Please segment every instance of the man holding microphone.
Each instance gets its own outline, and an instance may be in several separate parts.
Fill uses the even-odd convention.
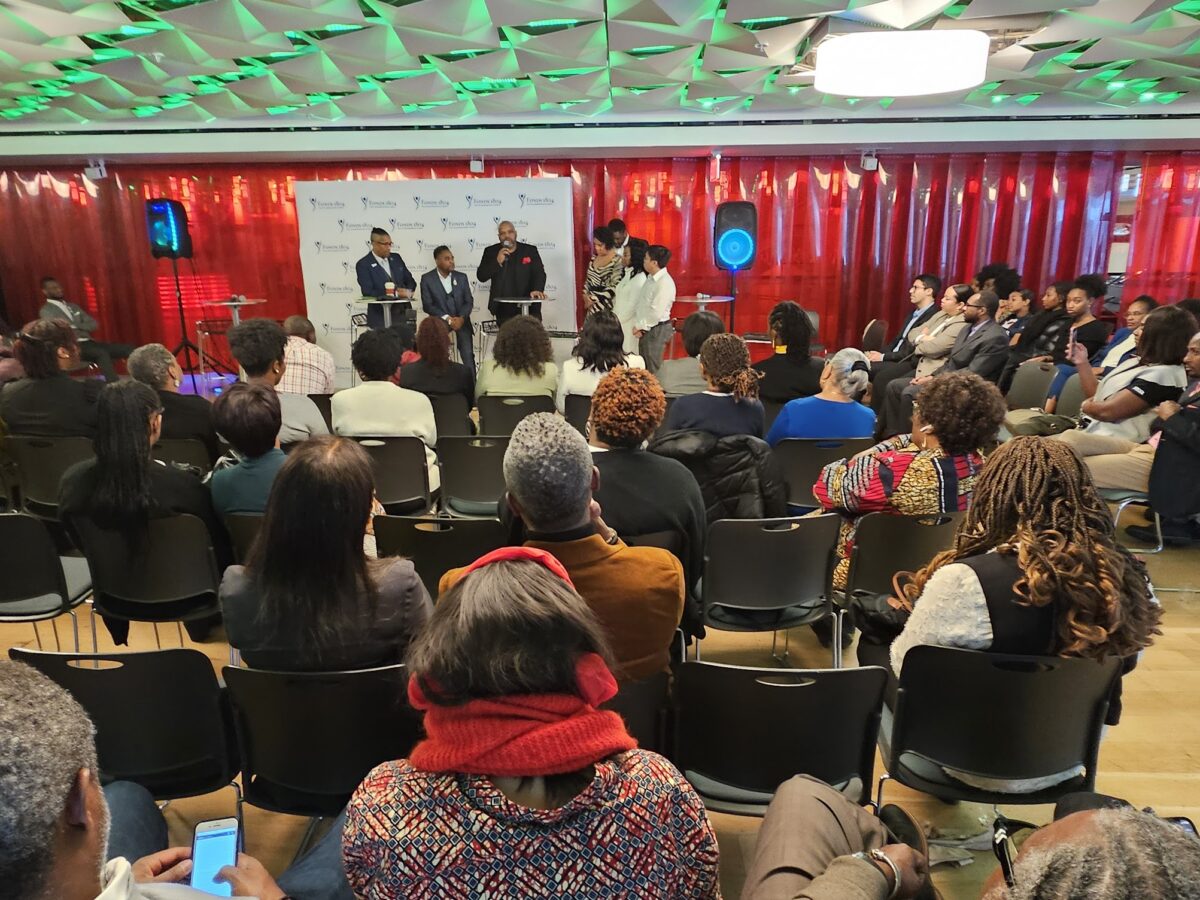
[[[499,242],[486,248],[477,271],[477,279],[481,282],[490,282],[488,309],[495,317],[499,325],[521,313],[518,304],[496,302],[498,298],[515,298],[528,297],[540,300],[545,298],[546,272],[536,246],[518,241],[516,229],[512,222],[502,220],[498,227]],[[529,314],[541,320],[541,304],[536,303],[531,305]]]
[[[383,299],[410,299],[416,287],[416,281],[399,254],[392,252],[392,241],[387,231],[377,227],[372,229],[370,236],[370,251],[356,263],[356,275],[362,296]],[[404,325],[406,314],[413,308],[411,302],[393,304],[391,319],[393,326]],[[383,328],[384,320],[383,310],[378,304],[371,304],[368,309],[368,326],[373,329]]]

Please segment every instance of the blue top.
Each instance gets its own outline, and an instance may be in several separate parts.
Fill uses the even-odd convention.
[[[287,457],[281,449],[275,448],[254,459],[243,459],[233,466],[215,470],[209,480],[213,506],[219,516],[234,514],[260,514],[264,512],[274,479]]]
[[[876,414],[872,409],[857,402],[838,402],[815,396],[789,401],[776,417],[766,439],[772,447],[785,438],[856,438],[873,436],[876,422]]]

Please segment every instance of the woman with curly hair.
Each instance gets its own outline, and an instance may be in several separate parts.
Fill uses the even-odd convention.
[[[466,365],[450,360],[451,332],[446,322],[439,317],[431,315],[422,320],[416,334],[416,348],[421,359],[400,367],[399,380],[402,387],[430,396],[460,394],[466,398],[468,409],[474,405],[474,374]]]
[[[834,587],[844,588],[858,518],[870,512],[887,512],[915,516],[927,516],[967,510],[983,460],[980,448],[993,442],[1006,413],[1006,402],[996,387],[971,371],[958,371],[935,377],[922,387],[913,404],[913,432],[888,439],[852,458],[831,463],[823,469],[814,487],[814,495],[824,510],[839,512],[845,518],[838,543],[839,561],[834,574]]]
[[[558,389],[558,409],[564,412],[566,396],[570,394],[588,396],[593,394],[597,385],[607,372],[618,367],[624,367],[644,369],[645,365],[641,356],[624,351],[624,333],[619,319],[612,311],[602,310],[591,315],[584,321],[577,343],[572,352],[572,358],[564,361]]]
[[[813,396],[821,390],[821,377],[825,361],[811,357],[811,345],[814,335],[814,329],[808,313],[798,304],[792,301],[783,301],[773,306],[768,319],[768,327],[774,350],[773,355],[752,367],[763,375],[759,387],[760,398],[781,405],[797,398]]]
[[[701,371],[708,385],[707,391],[686,396],[674,401],[667,415],[666,430],[702,430],[719,437],[741,434],[762,438],[764,434],[764,409],[758,398],[758,385],[761,375],[751,367],[748,349],[742,337],[731,333],[713,334],[703,342],[699,356]]]
[[[549,338],[540,321],[528,315],[520,315],[510,319],[501,327],[496,340],[493,358],[485,360],[481,366],[475,388],[475,398],[486,395],[511,396],[543,395],[554,398],[557,390],[559,372],[553,363],[553,353]]]

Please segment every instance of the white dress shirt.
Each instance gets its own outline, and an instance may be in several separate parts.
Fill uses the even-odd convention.
[[[648,276],[638,299],[635,328],[642,331],[648,331],[660,323],[668,321],[676,296],[676,286],[667,269],[661,268],[653,275]]]
[[[638,339],[633,336],[637,311],[637,306],[641,291],[647,280],[647,274],[640,270],[635,273],[627,268],[615,291],[613,301],[613,312],[618,316],[625,334],[624,348],[627,353],[635,353],[638,348]]]
[[[427,448],[425,452],[430,491],[440,488],[440,475],[436,455],[432,449],[437,443],[437,430],[432,406],[428,397],[418,392],[400,387],[389,381],[367,381],[349,389],[337,392],[331,399],[333,431],[339,435],[369,437],[410,436],[420,438]]]
[[[585,368],[582,360],[576,357],[572,357],[563,362],[558,388],[557,406],[560,412],[565,412],[565,399],[567,395],[577,395],[592,396],[601,378],[607,375],[608,371],[599,372],[590,368]],[[627,354],[625,361],[625,366],[632,369],[645,369],[644,359],[638,354]]]
[[[382,258],[372,253],[372,255],[376,262],[388,275],[390,280],[392,276],[390,266],[390,262],[388,258]]]

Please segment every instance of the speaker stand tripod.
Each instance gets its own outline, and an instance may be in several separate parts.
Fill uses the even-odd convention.
[[[737,269],[730,269],[730,292],[731,300],[729,306],[729,331],[736,334],[735,323],[735,317],[737,297]]]
[[[181,367],[184,373],[192,377],[193,392],[199,394],[195,380],[200,371],[200,362],[207,362],[213,371],[223,374],[236,374],[209,354],[201,351],[199,347],[188,338],[186,319],[178,267],[178,258],[171,255],[171,260],[177,308],[181,332],[181,340],[171,351],[176,358],[183,355]]]

